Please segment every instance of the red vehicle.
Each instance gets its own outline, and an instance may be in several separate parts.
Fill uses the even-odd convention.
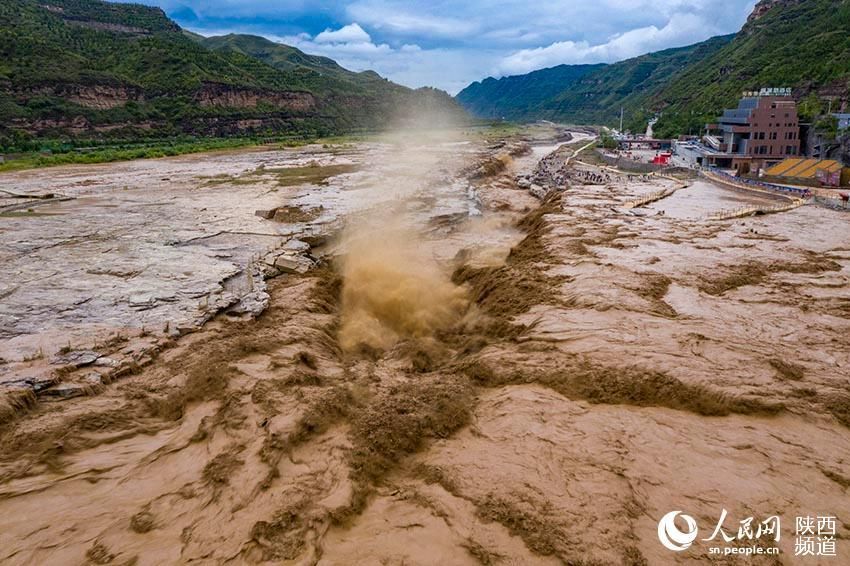
[[[652,162],[653,164],[664,165],[668,165],[672,156],[672,153],[659,153],[653,158]]]

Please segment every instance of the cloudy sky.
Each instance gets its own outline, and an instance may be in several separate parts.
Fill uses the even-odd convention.
[[[737,32],[754,6],[756,0],[550,0],[433,0],[426,2],[378,0],[140,0],[144,3],[159,6],[183,27],[202,34],[251,33],[298,47],[309,53],[329,56],[351,70],[372,69],[393,80],[412,87],[435,86],[454,94],[469,83],[486,77],[518,74],[563,63],[613,62],[663,48],[688,45],[716,35]]]

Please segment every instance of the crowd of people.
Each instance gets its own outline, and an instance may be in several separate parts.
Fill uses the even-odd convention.
[[[549,189],[564,190],[568,184],[568,157],[572,154],[570,150],[563,148],[543,158],[538,164],[531,178],[533,183]]]
[[[638,174],[632,174],[628,175],[628,182],[651,182],[652,176],[648,174],[636,175]]]
[[[591,171],[579,170],[573,172],[572,176],[579,181],[585,184],[602,185],[610,184],[615,179],[610,173],[604,172],[597,172]]]

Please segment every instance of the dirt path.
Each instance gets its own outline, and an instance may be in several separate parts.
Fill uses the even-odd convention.
[[[664,187],[664,180],[593,185],[572,182],[569,191],[552,193],[541,203],[516,184],[526,161],[497,146],[466,168],[481,215],[428,214],[415,251],[401,248],[395,268],[364,280],[392,277],[398,290],[411,282],[403,265],[413,257],[438,267],[433,285],[387,300],[387,292],[351,283],[361,263],[351,239],[315,251],[327,260],[319,269],[269,281],[270,307],[255,322],[218,318],[164,350],[155,362],[93,396],[38,406],[0,431],[0,562],[15,564],[293,563],[306,564],[610,564],[725,563],[708,555],[704,541],[683,553],[668,552],[657,540],[658,519],[672,510],[685,510],[709,535],[723,508],[728,511],[727,532],[745,517],[783,517],[782,557],[793,555],[793,516],[807,514],[838,516],[837,556],[850,556],[850,398],[849,387],[850,250],[840,240],[843,217],[814,207],[738,222],[707,222],[669,216],[635,216],[622,212],[623,204]],[[446,315],[413,325],[408,315],[430,294],[459,299]],[[374,315],[384,334],[342,332],[352,324],[352,305]],[[776,557],[754,557],[747,564],[780,564]],[[424,199],[398,209],[416,215]],[[450,293],[429,292],[437,284]]]

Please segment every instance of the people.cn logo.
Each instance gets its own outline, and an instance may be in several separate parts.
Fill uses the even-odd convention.
[[[661,518],[658,525],[658,536],[661,543],[668,549],[672,551],[679,552],[683,551],[689,548],[696,539],[698,531],[697,524],[694,518],[679,511],[672,511]],[[685,523],[687,527],[686,531],[680,531],[674,522],[678,515]]]

